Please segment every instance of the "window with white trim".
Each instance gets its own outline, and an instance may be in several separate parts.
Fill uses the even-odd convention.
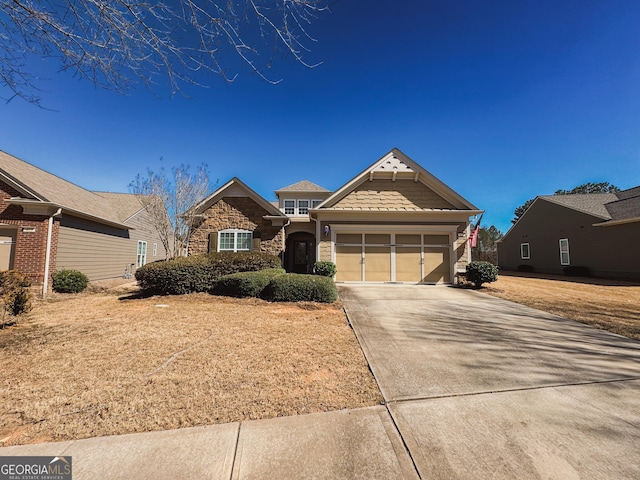
[[[295,205],[296,207],[296,201],[294,200],[284,200],[284,213],[287,215],[294,215],[296,210]]]
[[[253,235],[251,231],[238,229],[229,229],[218,232],[218,251],[229,251],[233,252],[246,251],[251,251]]]
[[[309,200],[298,200],[298,215],[308,215],[309,206],[310,202]]]
[[[560,259],[561,265],[570,265],[569,246],[569,240],[567,239],[560,239],[559,242],[560,255]]]
[[[147,246],[147,242],[145,241],[138,241],[137,252],[137,256],[136,265],[138,268],[144,266],[146,263]]]
[[[315,208],[323,202],[323,200],[312,200],[312,208]]]
[[[522,243],[521,246],[521,259],[530,259],[530,247],[529,243]]]

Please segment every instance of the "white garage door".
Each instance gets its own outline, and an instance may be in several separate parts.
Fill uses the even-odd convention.
[[[449,283],[451,280],[449,235],[408,234],[368,234],[338,233],[336,237],[335,252],[335,260],[337,268],[336,280],[340,282],[396,282],[419,283]]]

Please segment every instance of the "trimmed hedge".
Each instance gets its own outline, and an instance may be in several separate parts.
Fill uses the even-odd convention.
[[[298,274],[287,274],[274,277],[262,292],[261,297],[268,301],[279,302],[295,302],[306,301],[326,303],[334,303],[337,299],[337,289],[334,282],[331,278],[318,275]]]
[[[253,272],[241,272],[223,276],[216,280],[211,290],[214,295],[218,295],[236,297],[240,298],[245,297],[258,297],[265,288],[274,277],[285,274],[285,270],[281,268],[274,268]]]
[[[473,283],[476,288],[480,288],[483,283],[495,282],[498,277],[498,268],[490,262],[482,261],[475,261],[467,264],[467,280]]]
[[[329,261],[317,261],[314,265],[314,274],[329,277],[333,277],[336,273],[336,266],[333,262]]]
[[[87,276],[78,270],[67,269],[63,269],[55,272],[53,276],[52,289],[57,292],[62,293],[79,293],[83,291],[87,288],[89,281]]]
[[[4,311],[14,316],[29,312],[32,307],[31,303],[32,297],[30,290],[31,282],[27,276],[15,270],[0,271],[0,299]]]
[[[164,294],[185,294],[195,292],[207,292],[211,290],[216,280],[222,276],[245,271],[256,271],[271,268],[278,268],[282,265],[278,256],[257,252],[221,252],[216,253],[185,257],[181,257],[171,260],[150,263],[136,270],[135,277],[142,290],[156,292]]]
[[[564,275],[568,276],[577,277],[592,277],[591,271],[588,267],[582,266],[565,266],[563,270]]]

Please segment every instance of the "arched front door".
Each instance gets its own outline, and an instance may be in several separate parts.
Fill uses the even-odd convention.
[[[300,232],[292,234],[287,238],[286,249],[286,261],[285,265],[288,272],[299,273],[312,273],[314,264],[316,260],[316,248],[315,237],[308,233]]]

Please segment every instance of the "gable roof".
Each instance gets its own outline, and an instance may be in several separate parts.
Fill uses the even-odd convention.
[[[477,207],[457,193],[425,169],[396,148],[389,152],[361,172],[340,188],[319,205],[317,209],[326,209],[332,207],[360,185],[367,181],[375,179],[390,179],[394,181],[398,179],[410,179],[416,182],[420,182],[429,188],[459,210],[469,210],[471,215],[482,212]]]
[[[196,214],[201,214],[218,201],[226,196],[238,197],[243,196],[247,196],[261,206],[272,216],[287,218],[276,206],[266,200],[252,189],[236,177],[234,177],[209,195],[195,206]]]
[[[276,194],[288,192],[292,192],[311,193],[315,192],[330,193],[331,191],[324,188],[307,180],[303,180],[288,186],[282,188],[275,191]]]
[[[79,216],[86,217],[98,222],[112,225],[122,228],[131,228],[121,223],[132,215],[134,200],[137,205],[137,211],[141,210],[142,206],[134,194],[121,194],[129,197],[126,201],[128,208],[119,207],[125,200],[117,201],[115,207],[112,203],[113,194],[103,194],[92,192],[15,157],[0,150],[0,178],[20,192],[22,196],[9,200],[13,203],[26,205],[42,203],[57,207]]]
[[[537,198],[554,203],[594,216],[607,220],[612,218],[604,204],[618,200],[618,198],[615,193],[604,193],[602,194],[581,194],[559,195],[541,196]]]

